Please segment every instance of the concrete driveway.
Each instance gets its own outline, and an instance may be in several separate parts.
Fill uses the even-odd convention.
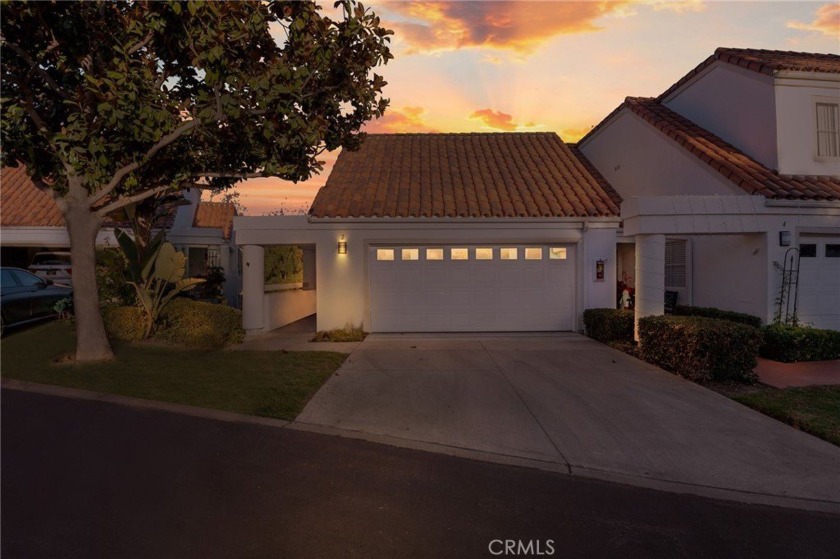
[[[503,462],[509,462],[646,486],[741,500],[840,511],[840,449],[751,410],[713,392],[577,334],[534,335],[372,335],[357,348],[296,419],[297,427]]]

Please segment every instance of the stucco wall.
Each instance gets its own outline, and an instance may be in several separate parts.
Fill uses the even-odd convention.
[[[768,278],[765,264],[767,256],[765,234],[748,234],[746,235],[719,235],[695,236],[691,238],[693,253],[693,304],[697,306],[712,307],[751,314],[767,319],[766,295]]]
[[[741,190],[658,130],[627,109],[623,109],[611,122],[580,146],[585,155],[624,198],[638,196],[689,195],[720,195],[743,194]]]
[[[292,289],[291,290],[277,291],[264,294],[264,306],[265,328],[271,330],[291,323],[316,313],[316,290]]]
[[[771,76],[740,68],[724,62],[716,62],[707,68],[691,82],[664,100],[666,106],[740,149],[769,168],[777,169],[776,123],[775,114],[774,81]]]
[[[840,103],[840,81],[789,79],[777,79],[776,92],[776,114],[778,129],[779,172],[783,174],[826,175],[840,175],[840,158],[818,160],[816,156],[816,98],[823,98],[835,103]],[[840,76],[836,76],[834,80],[840,80]]]
[[[383,244],[481,244],[518,243],[527,244],[572,243],[584,248],[578,254],[576,317],[586,308],[611,306],[615,282],[615,252],[614,243],[617,219],[594,220],[585,233],[579,220],[433,220],[358,222],[308,222],[305,216],[276,216],[271,217],[235,217],[236,240],[240,246],[282,244],[314,245],[316,249],[317,287],[316,292],[318,330],[325,330],[342,327],[349,323],[357,326],[370,324],[369,307],[368,255],[370,245]],[[607,261],[604,283],[594,284],[594,261],[602,257]],[[337,255],[337,243],[342,234],[347,242],[347,254]],[[249,288],[246,276],[245,289]]]

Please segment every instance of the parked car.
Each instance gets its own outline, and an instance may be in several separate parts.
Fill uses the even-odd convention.
[[[72,275],[71,254],[68,252],[41,252],[36,253],[28,269],[32,273],[44,279],[49,279],[55,282],[72,285]]]
[[[57,316],[55,308],[57,302],[66,298],[72,298],[73,291],[71,286],[55,283],[51,280],[41,278],[23,269],[8,267],[0,267],[0,332],[5,332],[6,327],[20,325]]]

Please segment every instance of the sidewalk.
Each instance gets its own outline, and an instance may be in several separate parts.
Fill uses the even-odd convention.
[[[778,388],[797,387],[816,385],[840,384],[840,360],[789,363],[785,363],[759,358],[755,371],[762,383]]]
[[[360,342],[319,342],[315,343],[310,341],[316,334],[316,327],[315,314],[272,331],[246,338],[246,342],[227,348],[236,351],[329,351],[343,353],[350,353],[356,349]]]

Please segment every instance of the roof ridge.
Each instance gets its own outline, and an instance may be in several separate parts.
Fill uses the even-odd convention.
[[[829,53],[820,53],[728,47],[718,47],[712,54],[659,95],[657,99],[661,101],[676,91],[713,63],[719,61],[773,77],[779,71],[797,71],[835,74],[840,73],[840,55]]]

